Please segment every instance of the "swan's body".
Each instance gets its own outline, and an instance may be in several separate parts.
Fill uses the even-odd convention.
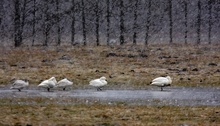
[[[47,88],[48,92],[49,92],[51,88],[54,88],[57,83],[56,79],[54,78],[56,77],[51,77],[50,79],[46,80],[45,80],[38,85],[38,87],[40,87]]]
[[[107,85],[107,82],[105,77],[100,77],[102,78],[91,80],[89,83],[89,85],[93,86],[97,88],[97,92],[98,91],[103,89],[100,88],[104,86]]]
[[[156,86],[161,87],[161,91],[163,91],[163,87],[170,86],[172,82],[172,80],[170,76],[166,76],[168,77],[160,77],[153,79],[151,84],[149,85],[153,85]]]
[[[64,88],[62,89],[65,90],[65,88],[72,85],[74,83],[72,82],[65,78],[65,79],[60,80],[56,85],[56,87],[60,88]]]
[[[20,90],[23,89],[23,88],[28,86],[29,84],[29,82],[25,80],[26,81],[22,80],[15,80],[14,83],[13,83],[11,88],[9,89],[18,89],[18,91],[22,91]]]

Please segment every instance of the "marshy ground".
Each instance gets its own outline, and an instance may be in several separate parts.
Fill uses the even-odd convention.
[[[7,91],[1,95],[0,102],[1,115],[0,124],[4,125],[96,125],[100,126],[121,125],[220,125],[220,113],[219,100],[220,72],[220,45],[202,45],[198,46],[190,45],[151,45],[147,47],[141,46],[116,46],[112,47],[104,46],[95,47],[91,46],[57,47],[25,47],[17,48],[1,47],[0,54],[0,75],[1,91]],[[142,92],[145,95],[154,94],[165,97],[156,87],[150,87],[149,84],[154,77],[169,75],[173,78],[173,87],[168,87],[167,92],[162,92],[173,97],[177,97],[174,101],[163,102],[163,98],[154,97],[146,104],[131,104],[138,101],[120,100],[116,100],[104,102],[99,98],[80,98],[74,95],[74,93],[86,91],[96,95],[103,95],[114,94],[114,90],[119,91],[118,95],[122,94],[126,96],[126,90]],[[49,92],[35,87],[42,81],[51,77],[54,76],[59,80],[65,77],[74,82],[72,89],[66,92],[54,90],[54,92]],[[22,92],[12,91],[8,90],[11,84],[10,82],[13,78],[22,79],[28,79],[31,85],[29,89]],[[102,77],[100,76],[106,76],[108,81],[108,85],[103,92],[97,92],[87,85],[91,79]],[[193,97],[199,96],[198,102],[200,104],[193,106],[184,101],[180,107],[174,103],[179,95],[184,95],[184,89],[188,89],[192,92],[185,91],[184,99],[194,100]],[[42,95],[35,97],[25,97],[28,93],[37,95],[39,93],[49,96],[47,97],[41,97]],[[72,97],[51,97],[59,91],[63,95],[69,95]],[[205,104],[208,100],[215,105]],[[200,94],[197,92],[203,92],[204,89],[205,94]],[[8,92],[9,96],[3,97]],[[147,98],[142,100],[147,103]],[[145,91],[151,92],[148,94],[143,92]],[[69,103],[67,104],[59,104],[61,103]],[[168,104],[173,102],[174,104]]]
[[[215,107],[199,106],[200,107],[182,106],[179,107],[175,106],[134,106],[119,104],[115,105],[97,104],[92,104],[87,105],[83,104],[79,105],[71,105],[49,104],[45,105],[44,102],[49,100],[47,99],[38,99],[38,104],[34,105],[30,105],[10,104],[1,105],[1,115],[0,113],[1,120],[0,124],[3,125],[53,125],[58,126],[62,125],[93,126],[120,126],[133,125],[137,126],[148,125],[175,125],[180,126],[184,125],[193,126],[219,125],[220,121],[220,115],[219,108]]]
[[[147,87],[153,78],[160,76],[170,75],[172,77],[174,86],[220,86],[220,70],[219,66],[220,60],[220,45],[203,45],[199,46],[189,45],[174,45],[170,46],[166,45],[153,45],[148,47],[142,46],[117,46],[113,47],[103,46],[98,47],[94,46],[54,47],[25,47],[17,48],[1,47],[0,54],[1,54],[0,61],[0,84],[4,85],[9,84],[9,81],[14,78],[21,79],[28,79],[31,85],[37,85],[43,80],[50,78],[51,76],[55,76],[59,80],[66,77],[74,82],[74,86],[81,89],[83,86],[87,86],[90,80],[102,76],[106,76],[111,87],[114,88],[130,89]]]

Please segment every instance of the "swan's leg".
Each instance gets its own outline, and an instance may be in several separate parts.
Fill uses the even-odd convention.
[[[48,93],[50,90],[50,88],[47,88]]]
[[[19,93],[21,90],[22,89],[18,89]]]
[[[161,87],[161,91],[163,91],[163,87]]]
[[[63,91],[65,91],[65,88],[63,88]]]
[[[103,90],[99,87],[98,86],[97,91],[101,91]]]

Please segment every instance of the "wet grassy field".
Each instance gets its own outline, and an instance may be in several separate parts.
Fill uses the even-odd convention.
[[[99,103],[87,104],[74,104],[74,100],[72,105],[68,105],[54,104],[55,100],[38,98],[33,99],[21,99],[16,101],[30,100],[28,101],[34,101],[38,104],[32,105],[19,104],[19,101],[16,105],[14,102],[7,99],[2,99],[0,103],[4,102],[4,104],[0,104],[0,125],[34,125],[44,125],[65,126],[69,125],[84,126],[124,126],[129,125],[134,126],[153,125],[166,125],[171,126],[175,125],[180,126],[184,125],[193,126],[198,126],[196,125],[204,126],[211,125],[216,126],[220,124],[220,111],[219,107],[197,106],[198,107],[182,106],[181,107],[175,106],[136,106],[128,105],[120,103],[113,105],[103,104]],[[48,103],[49,100],[52,103]]]
[[[31,87],[36,87],[41,81],[54,76],[59,80],[65,77],[74,82],[72,89],[82,89],[87,88],[89,80],[102,76],[106,76],[108,80],[108,89],[146,89],[153,78],[160,76],[170,75],[173,79],[173,86],[181,86],[192,87],[203,86],[220,87],[220,45],[203,45],[199,46],[187,45],[152,45],[147,47],[141,46],[117,46],[111,47],[103,46],[95,47],[91,46],[59,47],[29,47],[15,48],[1,47],[0,52],[0,87],[6,89],[10,86],[10,82],[13,78],[20,79],[28,79],[30,83]],[[87,104],[83,104],[78,100],[71,100],[72,104],[56,104],[56,99],[46,98],[19,98],[14,97],[10,98],[0,98],[0,125],[58,125],[99,126],[119,126],[134,125],[138,126],[149,125],[175,125],[179,126],[190,125],[220,125],[220,106],[171,106],[167,105],[163,106],[154,106],[134,105],[124,104],[122,101],[115,104],[104,104],[100,102],[94,102]],[[32,104],[22,104],[25,100]]]
[[[50,105],[1,105],[0,108],[1,112],[0,117],[0,125],[58,125],[76,125],[81,126],[83,125],[88,126],[92,126],[96,125],[101,126],[111,126],[134,125],[138,126],[145,125],[185,125],[198,125],[202,126],[209,125],[219,125],[220,121],[219,108],[215,107],[184,107],[164,106],[160,107],[146,106],[127,106],[119,105],[115,106],[103,105],[69,105],[63,106],[65,105],[48,104]]]
[[[220,86],[220,45],[203,45],[199,46],[189,45],[174,45],[170,46],[166,45],[153,45],[148,47],[142,46],[118,46],[110,47],[106,46],[92,47],[94,46],[56,47],[39,47],[3,48],[1,46],[0,69],[0,84],[3,86],[10,83],[10,80],[14,78],[19,79],[28,79],[31,85],[37,85],[43,80],[50,78],[51,76],[55,76],[59,80],[65,77],[74,82],[75,88],[81,88],[88,85],[88,83],[91,79],[98,78],[102,76],[107,76],[109,86],[116,88],[132,88],[146,87],[155,77],[168,75],[172,77],[173,81],[173,85],[178,86]]]

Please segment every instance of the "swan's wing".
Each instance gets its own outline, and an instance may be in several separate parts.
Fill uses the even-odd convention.
[[[103,86],[103,83],[99,80],[101,79],[96,79],[91,81],[90,80],[89,85],[97,87],[102,86]]]
[[[49,81],[48,86],[49,88],[53,88],[55,85],[54,81]]]
[[[49,80],[45,80],[40,83],[41,84],[49,83],[48,82]]]
[[[169,84],[169,80],[167,78],[161,77],[157,77],[159,78],[155,78],[152,82],[151,85],[163,86],[167,84]]]
[[[152,82],[168,82],[168,79],[164,77],[160,77],[153,79]]]
[[[28,85],[27,83],[21,80],[16,80],[13,84],[11,88],[22,88]]]
[[[48,87],[52,87],[54,83],[54,82],[49,80],[45,80],[42,82],[37,86],[42,87],[46,87],[47,88]]]
[[[66,79],[62,79],[64,80],[60,80],[57,84],[56,86],[59,87],[64,87],[62,86],[66,87],[64,86],[69,86],[73,84],[74,83]]]
[[[41,83],[37,86],[39,87],[43,87],[47,88],[49,86],[45,83]]]

